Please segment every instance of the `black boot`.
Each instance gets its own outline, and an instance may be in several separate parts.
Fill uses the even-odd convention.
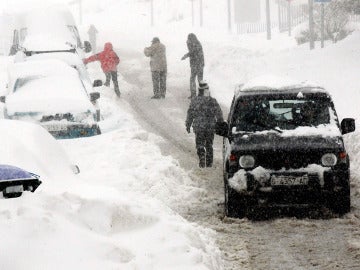
[[[115,86],[114,90],[118,98],[119,97],[120,97],[121,94],[119,88],[116,88]]]

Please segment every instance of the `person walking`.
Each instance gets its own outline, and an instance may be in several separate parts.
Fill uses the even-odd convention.
[[[91,24],[87,33],[88,33],[89,39],[89,41],[91,45],[92,49],[92,53],[94,53],[94,55],[97,51],[96,44],[96,35],[98,34],[98,30],[96,28],[93,24]]]
[[[84,64],[95,61],[100,61],[102,70],[105,74],[106,78],[106,81],[104,85],[109,87],[110,85],[110,79],[112,79],[114,86],[114,90],[117,96],[120,97],[120,93],[117,76],[117,67],[120,62],[120,60],[117,54],[113,51],[113,47],[111,43],[107,42],[104,46],[104,50],[101,52],[91,56],[83,60]]]
[[[166,52],[166,48],[160,41],[159,37],[154,37],[152,40],[152,46],[144,48],[144,53],[146,57],[150,57],[150,66],[152,74],[153,88],[154,95],[152,98],[154,99],[165,98],[166,92],[166,85],[167,67]]]
[[[191,74],[190,79],[190,94],[191,94],[189,98],[192,98],[196,96],[196,84],[195,79],[197,78],[198,82],[202,81],[203,79],[203,72],[205,64],[203,50],[201,43],[200,43],[195,34],[191,33],[188,36],[187,41],[188,53],[187,53],[180,59],[184,60],[189,57],[190,61]]]
[[[216,99],[211,97],[210,94],[209,87],[206,82],[200,82],[198,90],[198,96],[194,97],[191,101],[189,108],[187,112],[187,118],[185,123],[187,132],[190,133],[190,129],[192,125],[195,135],[195,139],[197,152],[199,159],[199,168],[212,167],[213,163],[213,143],[216,123],[223,122],[223,116],[222,111]]]

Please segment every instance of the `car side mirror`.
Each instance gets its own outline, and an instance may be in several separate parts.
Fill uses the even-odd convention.
[[[229,127],[228,123],[224,121],[225,122],[220,122],[216,123],[215,128],[215,133],[220,136],[224,137],[228,137],[228,131]]]
[[[341,123],[341,130],[342,134],[345,134],[355,131],[355,120],[352,118],[344,118]]]
[[[79,174],[80,172],[80,167],[79,169],[78,165],[74,164],[72,165],[71,166],[71,170],[72,170],[74,174]]]
[[[0,101],[1,103],[5,103],[6,101],[6,96],[0,96]]]
[[[84,50],[87,54],[88,53],[92,51],[92,47],[90,42],[88,41],[84,41]]]
[[[98,92],[93,92],[91,93],[90,94],[90,100],[91,102],[95,102],[96,100],[100,98],[100,93]]]
[[[103,85],[102,80],[95,80],[93,83],[93,87],[99,87]]]

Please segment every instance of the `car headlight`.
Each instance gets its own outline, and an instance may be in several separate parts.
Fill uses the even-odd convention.
[[[326,153],[328,154],[324,154],[321,159],[322,165],[326,167],[330,167],[336,165],[337,161],[337,159],[336,155],[331,153]]]
[[[243,168],[250,168],[254,167],[255,163],[255,160],[253,156],[249,155],[244,155],[240,157],[239,161],[239,165]]]

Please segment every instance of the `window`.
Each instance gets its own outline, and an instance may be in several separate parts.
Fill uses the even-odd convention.
[[[262,131],[276,128],[285,129],[294,129],[300,126],[317,126],[321,124],[326,124],[330,123],[330,100],[323,98],[310,98],[300,99],[288,97],[282,97],[260,96],[258,97],[250,97],[239,100],[236,106],[233,119],[233,124],[237,130],[246,131]]]

